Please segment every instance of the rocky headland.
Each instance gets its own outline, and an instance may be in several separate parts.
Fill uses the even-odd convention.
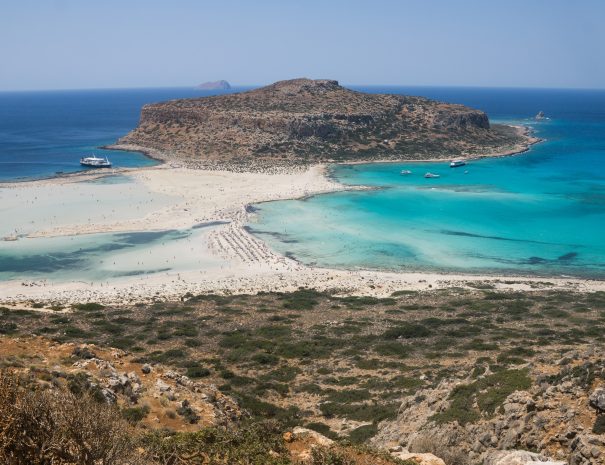
[[[354,162],[388,160],[420,160],[503,155],[522,151],[536,141],[521,128],[505,125],[491,124],[486,113],[462,105],[450,104],[413,96],[362,93],[345,88],[333,80],[294,79],[241,93],[190,99],[182,99],[145,105],[142,110],[139,125],[111,148],[142,151],[156,158],[197,168],[224,166],[267,166],[299,164],[304,165],[323,162]]]

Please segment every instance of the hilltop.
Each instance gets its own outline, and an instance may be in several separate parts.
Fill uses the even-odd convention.
[[[242,165],[308,164],[317,162],[350,161],[443,159],[461,156],[488,156],[522,151],[535,141],[518,128],[504,125],[492,125],[484,112],[461,105],[444,103],[420,97],[388,94],[371,94],[350,90],[331,80],[294,79],[241,93],[190,99],[181,99],[145,105],[142,110],[139,125],[112,148],[137,149],[163,160],[176,161],[192,167],[201,167],[219,164]]]

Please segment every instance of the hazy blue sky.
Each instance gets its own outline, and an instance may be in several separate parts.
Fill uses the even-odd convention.
[[[234,84],[263,84],[294,77],[331,78],[350,84],[576,87],[603,88],[605,83],[605,0],[407,0],[336,1],[303,0],[208,1],[200,0],[0,0],[0,90],[123,87],[189,86],[208,80],[225,79]]]

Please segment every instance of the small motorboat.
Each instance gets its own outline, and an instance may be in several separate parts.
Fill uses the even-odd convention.
[[[456,160],[452,160],[450,164],[450,168],[454,168],[459,167],[466,165],[466,161],[462,159],[458,159]]]
[[[107,168],[112,166],[111,162],[109,161],[107,157],[103,158],[94,156],[84,157],[80,159],[80,165],[84,166],[96,168]]]
[[[440,176],[440,175],[429,172],[428,172],[423,176],[426,178],[439,178]]]
[[[400,175],[407,175],[412,174],[412,171],[410,170],[401,170]]]

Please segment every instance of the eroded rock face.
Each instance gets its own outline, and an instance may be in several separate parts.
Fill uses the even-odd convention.
[[[449,417],[443,417],[453,402],[450,394],[458,387],[469,387],[487,374],[480,375],[477,379],[444,379],[437,386],[414,393],[402,402],[396,421],[381,424],[378,434],[372,441],[376,447],[387,447],[392,443],[416,452],[432,452],[441,457],[448,463],[447,454],[456,453],[468,458],[468,463],[481,463],[485,465],[522,465],[526,463],[584,465],[605,464],[605,436],[599,428],[605,390],[605,361],[597,351],[590,349],[565,354],[565,363],[557,365],[554,353],[552,359],[544,356],[539,363],[525,368],[532,382],[501,398],[494,410],[482,410],[477,401],[481,399],[470,396],[471,402]],[[478,391],[478,396],[490,396],[489,387]],[[475,413],[474,417],[463,416],[467,408]]]
[[[122,147],[138,146],[163,159],[177,161],[194,167],[214,162],[223,162],[247,164],[261,162],[299,164],[332,160],[408,159],[447,158],[463,155],[482,155],[509,150],[525,140],[516,130],[507,126],[491,127],[486,113],[460,105],[447,104],[419,97],[356,92],[343,87],[333,80],[293,79],[246,92],[194,99],[182,99],[143,106],[139,126],[117,143]]]

